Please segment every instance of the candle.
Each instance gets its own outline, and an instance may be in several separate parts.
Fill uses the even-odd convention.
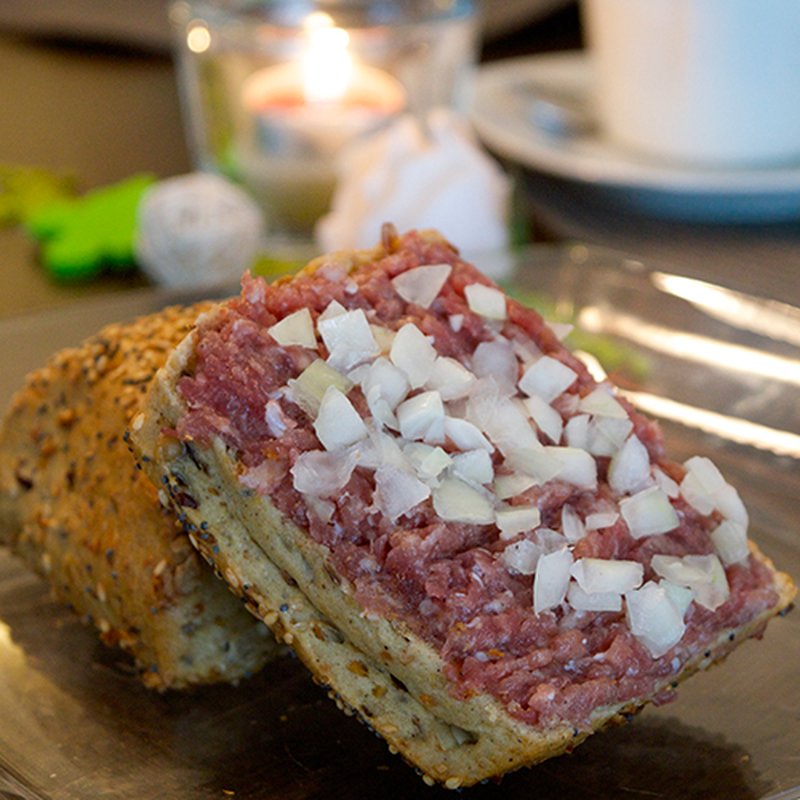
[[[282,226],[306,232],[328,207],[334,184],[335,159],[338,152],[356,138],[377,129],[405,108],[407,95],[400,82],[383,70],[356,62],[349,49],[349,33],[345,30],[334,26],[330,15],[316,11],[307,17],[303,30],[303,49],[295,61],[262,68],[248,77],[241,86],[241,102],[252,127],[252,134],[238,156],[243,179],[272,215],[279,217]]]

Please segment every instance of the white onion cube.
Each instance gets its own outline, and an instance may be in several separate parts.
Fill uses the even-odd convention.
[[[315,359],[297,378],[288,380],[289,398],[298,405],[308,414],[314,418],[317,414],[322,400],[329,387],[334,386],[344,394],[348,393],[353,384],[348,378],[321,359]]]
[[[579,449],[588,450],[589,434],[588,436],[590,417],[587,415],[578,415],[570,418],[567,422],[564,429],[564,435],[567,445]]]
[[[438,392],[434,391],[427,391],[414,396],[405,401],[398,406],[396,412],[401,434],[405,439],[414,440],[428,439],[435,435],[440,426],[443,434],[445,416],[443,403]]]
[[[718,557],[714,554],[707,555],[689,555],[681,557],[662,555],[654,555],[651,560],[651,565],[656,574],[679,586],[683,586],[691,590],[697,603],[713,611],[725,602],[729,595],[729,588],[724,570]]]
[[[453,471],[459,477],[469,482],[480,484],[488,484],[494,479],[494,471],[491,457],[485,449],[476,449],[453,455],[452,459]]]
[[[570,543],[574,543],[582,539],[586,534],[586,527],[575,509],[568,504],[564,504],[561,515],[562,529],[563,534]]]
[[[317,328],[329,353],[328,363],[338,370],[347,371],[358,365],[375,357],[381,352],[375,339],[363,309],[352,310],[324,319],[318,319]]]
[[[546,435],[549,440],[555,444],[559,443],[561,438],[563,427],[563,421],[560,414],[548,403],[538,396],[534,395],[525,399],[524,404],[537,427]]]
[[[512,506],[496,510],[496,524],[500,531],[500,539],[510,539],[521,533],[535,529],[541,523],[541,516],[539,510],[536,506]]]
[[[419,478],[425,482],[433,481],[438,478],[440,474],[452,464],[452,458],[440,447],[418,442],[412,442],[404,447],[403,452]]]
[[[414,268],[398,275],[391,281],[396,292],[406,301],[427,309],[438,295],[448,278],[452,270],[451,265],[444,263],[432,265],[426,265]]]
[[[377,508],[390,520],[394,520],[407,513],[430,496],[430,488],[415,476],[404,470],[388,465],[379,467],[375,474],[376,488],[374,494],[374,502]]]
[[[723,564],[727,566],[736,563],[741,563],[747,560],[749,556],[749,550],[746,530],[744,526],[732,520],[724,520],[711,534],[711,539],[715,549]]]
[[[588,428],[588,440],[586,450],[595,456],[613,456],[624,443],[633,429],[633,423],[629,418],[622,419],[610,417],[597,417],[591,419]]]
[[[714,496],[716,507],[724,517],[743,526],[746,530],[749,524],[749,518],[747,510],[736,489],[729,484],[725,484],[725,486],[715,492]]]
[[[621,419],[626,419],[628,415],[625,409],[613,395],[608,387],[601,385],[580,400],[579,407],[579,411],[593,416],[606,417]]]
[[[421,387],[427,382],[432,372],[437,355],[436,350],[425,335],[412,323],[406,323],[395,335],[390,352],[390,360],[405,373],[412,389]]]
[[[608,469],[608,482],[613,491],[619,494],[633,494],[642,489],[646,488],[650,481],[650,459],[648,451],[636,435],[631,435],[611,459]]]
[[[495,517],[493,504],[486,492],[481,491],[456,478],[447,478],[433,492],[433,499],[434,509],[441,520],[477,524],[489,524],[493,522]]]
[[[526,539],[522,539],[507,546],[501,555],[501,559],[506,567],[510,570],[522,575],[530,575],[535,573],[539,560],[543,553],[543,548],[532,541]]]
[[[540,556],[536,569],[533,590],[533,598],[534,610],[536,614],[558,606],[564,601],[570,580],[570,571],[573,561],[573,557],[568,549],[564,548],[557,551]]]
[[[518,384],[520,389],[528,396],[536,395],[549,403],[561,394],[577,380],[577,373],[557,359],[545,355],[527,369]]]
[[[653,486],[624,499],[619,504],[620,512],[627,525],[632,537],[639,538],[668,532],[678,527],[680,521],[666,494],[658,486]]]
[[[303,308],[290,314],[275,324],[268,328],[268,332],[280,346],[289,346],[296,345],[311,349],[316,349],[317,344],[312,317],[308,308]]]
[[[616,592],[594,593],[588,593],[581,588],[579,584],[572,582],[569,585],[567,595],[567,601],[576,611],[590,611],[599,612],[606,611],[617,612],[621,610],[622,606],[622,595]]]
[[[619,518],[619,512],[599,512],[587,515],[585,522],[585,527],[587,531],[598,530],[613,526]]]
[[[489,377],[493,378],[501,394],[507,396],[513,395],[516,391],[519,367],[518,361],[512,345],[507,340],[499,339],[495,341],[481,342],[474,351],[472,358],[472,370],[477,377]]]
[[[352,449],[341,452],[330,452],[319,450],[307,451],[298,456],[290,471],[293,477],[293,486],[298,492],[319,497],[329,497],[335,494],[347,484],[356,465],[356,452]]]
[[[404,372],[384,357],[380,357],[367,366],[360,381],[364,394],[369,395],[375,388],[392,410],[407,396],[410,387]]]
[[[657,485],[672,499],[674,499],[678,497],[680,493],[680,488],[678,484],[661,469],[658,467],[654,467],[653,472],[653,476]]]
[[[322,400],[318,414],[313,426],[318,438],[326,450],[332,451],[351,445],[367,437],[368,432],[363,420],[345,395],[334,386],[329,386]]]
[[[560,467],[555,477],[580,488],[593,489],[597,487],[597,464],[590,454],[585,451],[576,448],[549,446],[545,448],[546,454],[556,459]]]
[[[665,588],[650,580],[640,588],[632,590],[625,595],[626,612],[629,628],[634,635],[647,649],[653,658],[659,658],[680,641],[685,631],[683,615]]]
[[[493,490],[498,499],[505,500],[518,496],[536,484],[536,480],[529,476],[521,473],[512,473],[506,475],[496,476],[493,485]]]
[[[444,434],[461,451],[483,449],[490,453],[495,449],[491,443],[476,426],[467,420],[455,417],[446,416],[444,422]]]
[[[644,573],[643,565],[637,561],[591,558],[583,558],[576,561],[571,568],[571,574],[577,581],[581,588],[589,594],[598,593],[616,592],[621,594],[641,586]]]
[[[503,321],[507,318],[506,298],[503,292],[496,288],[477,283],[466,286],[464,292],[470,310],[484,318]]]
[[[467,403],[466,418],[484,432],[503,454],[521,448],[532,448],[541,449],[541,445],[523,409],[510,398],[500,396],[493,381],[481,382],[480,387],[471,394]]]
[[[426,388],[438,390],[445,401],[455,400],[466,396],[476,381],[475,375],[455,359],[448,357],[436,357],[431,372],[425,384]]]

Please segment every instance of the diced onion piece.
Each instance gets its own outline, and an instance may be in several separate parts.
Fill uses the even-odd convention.
[[[501,500],[505,500],[519,495],[536,484],[536,480],[527,475],[519,473],[513,473],[506,475],[496,476],[493,485],[493,493]]]
[[[543,527],[537,529],[534,533],[534,540],[543,548],[543,552],[550,553],[563,549],[568,545],[566,538],[557,531],[550,528]]]
[[[404,447],[403,452],[413,467],[418,477],[425,482],[434,481],[446,469],[452,464],[452,459],[441,447],[433,446],[419,442],[411,442]]]
[[[554,444],[558,444],[561,438],[563,427],[563,421],[559,412],[537,395],[525,399],[523,402],[533,420],[537,426]]]
[[[567,445],[573,447],[585,450],[588,450],[589,437],[588,434],[590,418],[588,415],[578,415],[570,418],[567,422],[564,429],[564,435]]]
[[[629,418],[621,419],[610,417],[597,417],[591,419],[588,428],[588,440],[586,450],[595,456],[613,456],[625,442],[633,428],[633,423]]]
[[[723,516],[730,520],[739,524],[747,529],[749,522],[748,512],[737,491],[734,487],[727,483],[724,487],[716,492],[714,496],[717,508]]]
[[[658,467],[654,467],[653,472],[653,476],[658,486],[672,499],[674,499],[678,497],[680,493],[680,486],[662,470]]]
[[[572,555],[566,547],[557,551],[540,556],[536,569],[533,590],[533,596],[534,610],[536,614],[558,606],[564,601],[570,580],[570,571],[573,561]]]
[[[443,264],[427,265],[414,268],[398,275],[391,281],[395,290],[405,301],[427,309],[438,295],[448,278],[452,270],[451,264],[441,263]]]
[[[293,477],[293,486],[298,492],[319,497],[329,497],[340,491],[349,481],[357,462],[356,450],[352,448],[345,451],[333,452],[318,450],[307,451],[299,455],[290,471]]]
[[[431,439],[441,429],[443,439],[445,417],[443,404],[439,393],[435,391],[427,391],[414,396],[405,401],[398,406],[396,412],[402,437],[407,439],[414,440]]]
[[[549,403],[561,394],[575,382],[578,376],[571,368],[554,358],[545,355],[527,369],[518,384],[520,389],[527,395],[531,396],[536,395]]]
[[[506,304],[506,298],[503,292],[496,288],[477,283],[466,286],[464,292],[470,310],[484,318],[496,320],[505,320],[507,315]]]
[[[622,595],[615,592],[603,592],[587,593],[575,581],[569,584],[567,595],[567,602],[577,611],[593,611],[597,612],[606,611],[617,612],[621,610],[622,606]]]
[[[597,487],[597,464],[590,454],[583,450],[568,447],[547,446],[545,450],[546,454],[556,459],[561,466],[556,474],[557,478],[580,488],[593,489]]]
[[[688,471],[684,477],[680,484],[680,493],[689,505],[693,507],[697,512],[704,515],[708,515],[715,509],[715,503],[714,498],[708,493],[705,487],[695,473]]]
[[[438,390],[445,401],[455,400],[466,396],[474,384],[476,379],[475,375],[455,359],[448,357],[436,357],[431,372],[426,382],[426,388]]]
[[[749,551],[746,528],[738,522],[728,519],[722,522],[711,534],[711,539],[717,554],[725,566],[746,561],[749,556]]]
[[[372,390],[377,389],[380,395],[392,410],[407,396],[409,389],[409,384],[404,372],[384,357],[379,357],[366,368],[363,378],[360,382],[365,395],[369,395]]]
[[[507,546],[501,555],[501,559],[507,568],[521,575],[530,575],[536,572],[538,562],[543,553],[542,547],[527,539],[523,539]]]
[[[268,332],[279,345],[284,346],[298,345],[307,348],[316,349],[317,344],[312,317],[308,308],[303,308],[292,313],[268,328]]]
[[[370,389],[365,395],[370,414],[375,422],[379,425],[395,430],[399,430],[399,424],[390,404],[386,400],[380,393],[380,387],[376,386]]]
[[[613,395],[608,387],[600,385],[590,393],[581,399],[579,405],[579,410],[584,413],[599,417],[606,417],[620,419],[627,419],[628,416],[626,411]]]
[[[587,531],[598,530],[610,527],[616,523],[620,516],[618,512],[599,512],[588,515],[585,520],[585,527]]]
[[[481,342],[474,351],[472,358],[472,370],[477,377],[492,377],[502,395],[509,396],[515,394],[519,368],[517,357],[511,344],[506,340],[499,339],[495,341]]]
[[[571,568],[571,574],[577,581],[581,588],[589,594],[596,593],[616,592],[622,594],[640,586],[642,582],[644,573],[643,565],[637,561],[593,558],[583,558],[576,561]]]
[[[726,483],[724,478],[714,463],[708,457],[695,456],[688,459],[684,464],[688,471],[695,475],[707,493],[712,496],[725,487]]]
[[[303,498],[307,506],[323,523],[329,523],[336,508],[334,503],[306,493]]]
[[[334,298],[319,316],[317,321],[318,325],[322,321],[327,320],[339,315],[346,313],[346,308]]]
[[[574,329],[574,325],[570,323],[548,321],[548,325],[559,341],[563,341]]]
[[[495,448],[477,427],[467,420],[455,417],[446,416],[444,422],[444,434],[458,449],[463,451],[481,448],[491,453]]]
[[[543,484],[555,478],[563,468],[562,462],[543,447],[539,446],[534,448],[519,448],[508,453],[505,463],[507,467],[515,471],[530,476],[539,484]]]
[[[328,451],[336,450],[353,444],[367,437],[368,432],[363,420],[345,395],[334,386],[329,386],[324,395],[315,421],[313,426],[319,440]]]
[[[649,452],[636,435],[631,435],[611,459],[608,469],[608,482],[613,491],[619,494],[632,494],[646,487],[650,482],[650,461]]]
[[[542,447],[525,413],[512,399],[500,396],[493,381],[482,382],[471,394],[467,403],[466,414],[467,419],[483,431],[504,455],[521,448],[530,448],[541,449]]]
[[[412,388],[419,388],[427,382],[431,375],[437,355],[436,350],[426,336],[412,323],[406,323],[395,335],[390,352],[390,360],[405,373]]]
[[[632,537],[637,538],[669,532],[679,526],[679,519],[666,494],[658,486],[653,486],[624,499],[619,504],[620,512],[627,525]]]
[[[494,479],[494,471],[491,457],[485,449],[477,449],[457,454],[452,457],[453,470],[457,476],[469,482],[480,484],[488,484]]]
[[[493,522],[495,517],[493,505],[486,492],[481,491],[456,478],[447,478],[433,492],[433,505],[438,516],[445,521],[462,522],[472,524],[489,524]]]
[[[582,539],[586,534],[586,529],[583,522],[575,509],[568,504],[563,504],[561,517],[562,529],[563,534],[570,543],[574,543]]]
[[[541,523],[541,516],[539,510],[536,506],[511,506],[496,510],[496,524],[500,531],[500,539],[509,539],[521,533],[535,529]]]
[[[362,308],[342,313],[326,319],[318,319],[317,328],[329,353],[328,362],[334,368],[345,371],[373,358],[381,352],[373,334],[366,316]]]
[[[344,375],[321,359],[313,361],[296,379],[289,379],[288,384],[290,392],[290,398],[308,414],[313,417],[317,415],[322,400],[328,388],[333,386],[346,395],[352,387],[352,382]]]
[[[464,314],[453,314],[448,317],[448,322],[452,330],[457,333],[460,331],[463,325],[464,318]]]
[[[374,504],[389,520],[394,520],[407,513],[430,496],[430,488],[411,473],[391,465],[387,465],[377,468],[375,475],[376,488],[374,494]]]
[[[625,596],[628,625],[632,633],[647,649],[653,658],[659,658],[670,650],[682,637],[685,631],[683,615],[666,589],[653,581],[649,581],[640,588],[629,591]]]
[[[677,585],[666,579],[663,579],[658,582],[659,586],[663,587],[667,595],[679,611],[681,619],[685,619],[686,613],[693,600],[693,594],[691,590],[685,587]]]
[[[654,555],[651,560],[651,565],[656,574],[679,586],[683,586],[691,590],[697,603],[713,611],[726,601],[730,592],[724,569],[717,554],[689,555],[681,557],[662,555]]]

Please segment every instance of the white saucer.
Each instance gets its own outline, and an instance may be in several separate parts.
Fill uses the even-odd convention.
[[[471,118],[484,143],[499,155],[538,171],[590,185],[608,194],[611,200],[654,214],[699,221],[728,222],[757,222],[784,221],[800,218],[800,164],[765,168],[720,169],[692,168],[654,160],[632,153],[609,141],[593,126],[560,133],[542,125],[535,111],[538,101],[565,98],[579,119],[591,119],[592,66],[587,56],[580,51],[505,60],[485,65],[477,73]]]

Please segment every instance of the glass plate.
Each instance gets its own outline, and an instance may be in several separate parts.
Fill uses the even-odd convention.
[[[105,648],[70,611],[50,601],[45,585],[6,552],[0,550],[0,798],[64,800],[119,798],[174,800],[353,797],[410,798],[454,795],[427,786],[362,725],[340,713],[295,659],[286,657],[237,687],[219,686],[183,693],[152,694],[139,685],[124,654]],[[661,415],[671,454],[679,460],[696,453],[711,456],[738,487],[752,514],[751,535],[782,569],[800,577],[797,500],[800,495],[799,310],[655,271],[617,254],[578,246],[566,249],[532,249],[521,253],[508,284],[558,318],[575,318],[590,334],[581,333],[574,345],[601,356],[616,378],[647,411]],[[747,642],[723,664],[688,681],[671,705],[649,707],[629,724],[592,737],[574,753],[468,791],[473,798],[660,798],[745,800],[800,797],[800,614],[773,621],[762,642]],[[28,369],[38,366],[56,347],[76,342],[106,322],[154,310],[181,297],[146,291],[42,315],[0,321],[0,400],[6,401]]]

